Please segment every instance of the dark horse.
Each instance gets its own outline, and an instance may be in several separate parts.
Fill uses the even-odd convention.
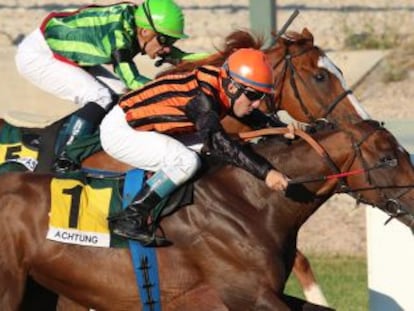
[[[402,148],[391,134],[374,121],[364,121],[340,131],[325,131],[315,136],[323,152],[323,157],[302,140],[294,141],[291,146],[269,139],[253,147],[294,180],[306,176],[316,181],[303,184],[292,183],[286,194],[270,191],[263,183],[241,169],[228,166],[205,175],[195,184],[195,203],[162,220],[162,224],[167,236],[175,243],[174,247],[156,249],[160,271],[162,306],[164,310],[273,310],[327,310],[296,298],[285,296],[283,291],[294,261],[298,229],[335,192],[347,192],[362,202],[378,207],[409,226],[414,228],[414,192],[411,188],[414,178],[408,153]],[[100,310],[141,310],[129,252],[124,249],[103,249],[60,244],[45,239],[48,223],[51,174],[8,173],[0,177],[0,278],[0,310],[14,310],[18,308],[27,275],[31,276],[42,285],[85,306]],[[339,179],[324,179],[320,177],[332,174],[359,171]]]

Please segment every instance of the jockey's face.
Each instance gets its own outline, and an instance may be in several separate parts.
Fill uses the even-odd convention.
[[[138,29],[138,39],[141,49],[142,54],[148,55],[151,59],[155,59],[157,57],[162,55],[167,54],[171,51],[171,47],[167,45],[162,45],[162,42],[158,39],[159,35],[152,30],[146,29]]]
[[[260,92],[260,94],[254,90],[247,87],[244,92],[241,93],[239,97],[235,101],[233,107],[233,113],[238,117],[242,117],[247,115],[251,113],[255,109],[259,107],[264,96]],[[238,88],[232,83],[229,83],[229,92],[235,95],[238,91]]]

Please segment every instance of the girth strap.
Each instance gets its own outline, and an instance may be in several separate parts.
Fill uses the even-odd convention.
[[[161,311],[161,302],[159,284],[157,258],[156,249],[151,247],[143,247],[139,242],[132,240],[128,240],[130,250],[132,257],[132,261],[141,300],[142,310],[147,311]],[[140,187],[144,181],[144,171],[139,169],[135,169],[127,172],[125,179],[123,198],[123,208],[129,205],[135,196],[140,191]]]

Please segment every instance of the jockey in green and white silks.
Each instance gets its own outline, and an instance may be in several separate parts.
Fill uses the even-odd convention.
[[[206,57],[205,53],[195,54],[185,53],[172,46],[179,39],[188,37],[184,32],[184,18],[181,8],[172,0],[147,0],[138,6],[133,3],[125,2],[104,6],[92,5],[73,10],[53,12],[46,17],[39,28],[25,38],[19,46],[16,56],[16,64],[20,74],[42,89],[60,98],[74,102],[81,107],[69,122],[67,137],[61,142],[62,147],[73,142],[74,138],[93,132],[107,111],[116,103],[114,94],[124,93],[126,89],[137,89],[150,80],[141,74],[133,60],[138,53],[145,55],[152,59],[168,55],[180,59]],[[101,66],[104,64],[111,64],[119,80]]]

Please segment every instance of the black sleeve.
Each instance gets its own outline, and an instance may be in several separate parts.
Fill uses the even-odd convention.
[[[228,163],[244,169],[260,179],[264,180],[269,172],[273,167],[267,160],[253,151],[247,146],[242,145],[237,141],[230,138],[225,132],[220,122],[219,112],[220,106],[214,99],[207,97],[204,93],[200,92],[197,96],[192,99],[186,107],[186,113],[190,120],[194,123],[197,130],[214,155],[220,157]]]
[[[133,62],[134,54],[133,52],[126,48],[121,48],[123,49],[118,49],[113,51],[111,55],[113,65],[115,66],[121,63],[128,63]]]
[[[278,118],[277,115],[267,115],[261,111],[257,109],[254,109],[250,114],[241,118],[237,118],[239,121],[255,130],[264,128],[273,127],[286,127],[287,125]]]

